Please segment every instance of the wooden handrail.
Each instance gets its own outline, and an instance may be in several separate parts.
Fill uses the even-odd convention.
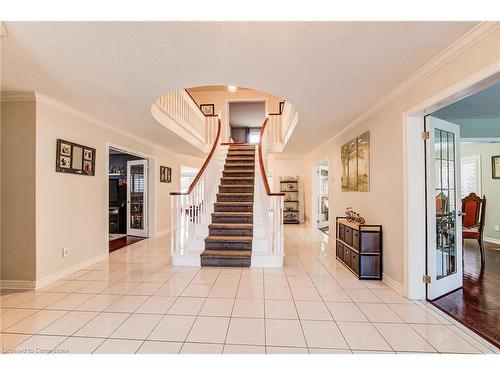
[[[259,145],[258,147],[259,159],[260,169],[265,189],[268,196],[283,196],[286,194],[284,193],[272,193],[270,190],[266,172],[264,167],[262,155],[262,143],[264,132],[267,126],[269,119],[270,118],[266,117],[263,123],[260,133]]]
[[[192,191],[198,182],[209,163],[217,147],[218,142],[219,142],[221,131],[221,121],[219,118],[218,123],[218,127],[216,136],[210,152],[205,161],[203,165],[190,185],[188,191],[186,192],[171,192],[170,195],[189,195]]]
[[[202,114],[205,116],[215,116],[213,115],[206,115],[201,109],[198,104],[193,97],[186,88],[185,90],[184,88],[185,91],[194,103],[195,105],[201,113]]]

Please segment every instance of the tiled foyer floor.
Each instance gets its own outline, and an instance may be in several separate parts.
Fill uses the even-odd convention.
[[[326,236],[321,232],[300,226],[286,227],[286,265],[284,269],[196,268],[173,267],[170,263],[168,237],[142,241],[112,253],[108,260],[87,268],[36,292],[1,292],[1,347],[3,352],[106,353],[376,353],[440,352],[445,353],[489,353],[498,351],[426,303],[407,300],[381,282],[360,282],[334,258],[334,251],[327,253]]]

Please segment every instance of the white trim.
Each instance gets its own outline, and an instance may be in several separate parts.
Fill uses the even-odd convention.
[[[56,272],[41,279],[35,281],[15,280],[0,280],[0,290],[10,289],[21,290],[34,290],[42,288],[56,281],[72,274],[82,269],[90,266],[104,260],[109,256],[107,252],[83,261],[77,264]]]
[[[110,255],[106,248],[106,252],[102,254],[96,256],[83,261],[77,264],[56,272],[50,275],[36,281],[35,289],[39,289],[44,287],[56,281],[72,274],[82,269],[90,266],[104,260]]]
[[[483,237],[483,239],[484,241],[496,244],[499,244],[500,246],[500,239],[498,239],[490,237]]]
[[[35,281],[15,280],[0,280],[0,290],[34,290],[36,282]]]
[[[315,150],[308,154],[307,158],[317,150],[330,143],[340,136],[358,125],[398,97],[402,95],[424,79],[444,66],[459,55],[479,42],[500,27],[500,22],[481,22],[463,35],[457,40],[407,78],[394,89],[380,99],[371,107],[360,116],[327,141],[315,148]]]
[[[162,144],[156,144],[116,126],[106,122],[83,111],[60,101],[36,91],[0,91],[1,102],[37,101],[58,110],[75,116],[93,124],[129,138],[134,139],[146,146],[166,151],[169,155],[185,155],[183,154],[177,154],[167,149]]]
[[[157,211],[155,205],[157,201],[156,176],[156,167],[157,163],[156,158],[150,155],[125,146],[108,141],[106,141],[105,146],[106,157],[105,158],[105,182],[106,186],[104,191],[105,197],[105,202],[109,202],[109,161],[110,149],[112,148],[116,150],[148,160],[148,196],[148,236],[152,236],[156,233]],[[107,242],[109,238],[109,205],[104,206],[106,220],[104,229]]]
[[[500,137],[483,137],[479,138],[461,138],[461,143],[493,143],[500,142]]]
[[[424,150],[421,134],[424,129],[424,116],[432,107],[435,111],[437,105],[452,97],[462,98],[471,91],[477,92],[477,88],[500,72],[500,61],[497,61],[470,75],[414,106],[402,114],[403,126],[403,174],[404,196],[404,238],[403,249],[404,253],[405,295],[411,299],[426,299],[426,287],[421,278],[425,273],[425,253],[426,249],[425,238],[425,191],[423,182],[425,177]]]
[[[404,291],[405,291],[404,285],[401,284],[394,279],[387,275],[388,274],[383,273],[383,282],[397,292],[402,295],[405,295]]]

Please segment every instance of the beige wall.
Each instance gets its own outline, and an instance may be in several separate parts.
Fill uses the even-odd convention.
[[[26,103],[8,103],[5,107],[11,109],[10,122],[14,135],[5,139],[6,144],[12,136],[32,142],[24,148],[10,142],[4,154],[3,167],[13,167],[9,175],[17,175],[5,188],[4,197],[9,197],[11,209],[3,209],[2,214],[11,219],[10,214],[16,209],[29,219],[32,214],[32,221],[29,226],[31,231],[36,230],[36,278],[38,282],[55,277],[70,269],[108,254],[108,241],[106,234],[108,225],[107,148],[108,143],[141,153],[154,159],[154,167],[151,171],[155,176],[154,187],[155,211],[154,228],[150,228],[150,236],[168,232],[171,222],[170,199],[169,193],[180,189],[180,165],[199,167],[204,160],[170,152],[164,149],[144,143],[136,138],[121,134],[117,131],[97,124],[88,117],[80,115],[72,110],[48,100],[41,100],[36,102],[36,172],[35,167],[35,138],[33,134],[35,126],[35,104],[31,102],[31,112],[21,109]],[[55,155],[57,138],[63,139],[96,148],[96,176],[83,176],[55,172]],[[30,244],[30,257],[34,258],[34,232],[31,238],[20,223],[15,224],[14,230],[4,226],[3,231],[11,233],[10,237]],[[172,184],[159,183],[159,165],[172,167]],[[30,113],[31,139],[19,133],[21,121]],[[27,267],[25,258],[20,263],[14,265],[11,261],[4,263],[2,258],[2,266],[8,270]],[[24,208],[27,193],[20,196],[19,189],[27,189],[31,200],[29,210]],[[62,257],[62,249],[65,245],[71,248],[70,256]],[[10,244],[17,253],[20,246],[15,242],[8,242],[9,236],[4,243]],[[10,273],[4,273],[3,280],[12,280]],[[17,160],[29,156],[27,163]],[[36,175],[36,204],[34,200]],[[20,149],[28,149],[25,153],[19,153]],[[34,222],[36,205],[36,226]]]
[[[335,217],[341,215],[347,206],[351,206],[363,215],[369,223],[382,224],[384,235],[384,274],[400,285],[404,285],[404,192],[403,161],[404,157],[403,142],[403,113],[484,68],[496,63],[500,66],[500,28],[496,30],[464,51],[449,62],[429,75],[421,79],[410,89],[386,104],[370,116],[360,121],[352,128],[321,147],[305,159],[306,170],[310,170],[313,164],[328,157],[330,170],[331,193],[330,197],[331,227]],[[370,192],[341,192],[340,186],[341,176],[340,147],[345,142],[368,130],[370,131],[371,151],[371,175]],[[310,202],[310,181],[306,186],[306,202]],[[310,207],[306,207],[306,215],[310,217]]]
[[[199,104],[214,104],[215,115],[221,112],[221,121],[223,125],[222,137],[224,141],[227,141],[230,133],[228,127],[229,127],[228,110],[228,101],[249,100],[266,100],[267,102],[266,111],[270,113],[275,113],[279,111],[279,102],[283,100],[278,97],[258,91],[245,89],[241,89],[233,93],[226,91],[216,90],[218,91],[189,91],[194,100]]]
[[[35,253],[36,242],[35,229],[35,167],[35,122],[36,116],[35,101],[30,102],[22,102],[2,103],[1,120],[1,129],[2,133],[1,144],[1,182],[2,205],[1,218],[2,225],[1,230],[1,280],[17,280],[32,281],[36,280]]]
[[[492,178],[492,169],[491,156],[500,155],[500,143],[497,142],[493,143],[478,143],[462,144],[461,149],[461,157],[480,155],[481,159],[481,179],[482,195],[485,195],[487,200],[486,209],[486,216],[485,221],[484,236],[497,241],[500,241],[500,232],[496,232],[494,228],[496,224],[500,226],[500,180]]]

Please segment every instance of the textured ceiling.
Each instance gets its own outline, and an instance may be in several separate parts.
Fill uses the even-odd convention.
[[[285,150],[295,154],[306,154],[337,133],[386,93],[475,25],[471,22],[172,22],[84,22],[36,23],[6,22],[8,36],[2,40],[2,90],[35,90],[60,100],[146,139],[179,152],[194,154],[195,149],[155,122],[150,113],[151,102],[166,92],[186,87],[227,84],[253,88],[279,96],[293,103],[300,115],[300,121]]]
[[[439,110],[432,114],[434,116],[446,120],[488,119],[496,119],[500,120],[500,84],[496,84],[490,87]]]

